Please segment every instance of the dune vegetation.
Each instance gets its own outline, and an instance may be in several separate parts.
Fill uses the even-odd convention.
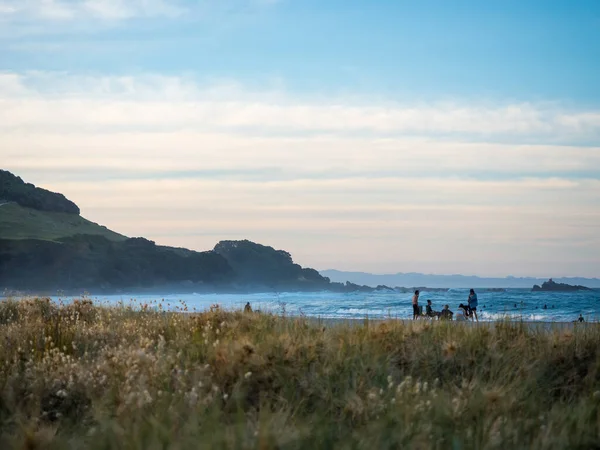
[[[214,309],[203,313],[172,312],[146,307],[99,307],[84,299],[62,306],[45,299],[11,299],[0,302],[0,448],[28,449],[109,448],[138,449],[235,448],[246,449],[345,448],[531,449],[597,448],[600,444],[600,327],[574,324],[556,331],[537,330],[520,323],[499,322],[492,326],[437,322],[365,322],[358,325],[323,323],[312,319]]]

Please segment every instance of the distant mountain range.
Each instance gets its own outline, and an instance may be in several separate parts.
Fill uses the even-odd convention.
[[[549,278],[515,277],[510,276],[502,278],[470,276],[462,275],[442,275],[415,273],[375,274],[360,272],[354,272],[334,270],[321,270],[321,275],[327,277],[333,282],[342,282],[349,281],[356,284],[371,286],[385,285],[392,287],[420,287],[443,288],[531,288],[536,284],[541,284]],[[600,288],[600,278],[565,277],[561,278],[553,277],[554,282],[585,286],[591,288]]]

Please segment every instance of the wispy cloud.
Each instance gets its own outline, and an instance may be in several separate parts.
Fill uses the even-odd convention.
[[[597,142],[600,137],[600,110],[570,110],[555,104],[524,103],[497,105],[453,102],[422,104],[376,103],[338,98],[322,98],[311,101],[301,100],[282,92],[248,90],[234,84],[201,85],[192,79],[160,76],[113,77],[75,77],[62,74],[31,74],[21,75],[6,73],[0,76],[0,92],[4,99],[1,127],[6,130],[21,127],[60,127],[123,131],[151,127],[156,130],[209,129],[256,131],[262,133],[270,132],[355,133],[373,133],[379,136],[417,135],[436,136],[460,136],[464,138],[493,138],[510,139],[517,142],[553,142],[563,144],[577,142]]]
[[[182,2],[170,0],[3,0],[0,4],[0,17],[6,21],[25,21],[30,20],[63,22],[81,20],[122,20],[141,17],[177,17],[185,12],[186,8]]]
[[[88,34],[91,30],[103,29],[104,26],[114,26],[135,20],[139,21],[156,19],[207,20],[226,20],[238,12],[246,13],[271,7],[280,1],[276,0],[118,0],[0,0],[0,23],[4,28],[0,37],[11,38],[29,34],[38,35],[71,32]],[[38,42],[37,47],[42,49],[43,42]],[[14,42],[11,48],[19,48]]]
[[[323,268],[455,272],[505,275],[508,260],[512,274],[544,274],[545,270],[562,267],[561,273],[594,276],[600,252],[598,209],[600,205],[600,114],[597,110],[565,108],[559,104],[505,104],[501,106],[470,102],[405,104],[353,98],[327,97],[299,98],[281,89],[252,89],[234,82],[202,83],[191,77],[136,75],[122,77],[29,72],[0,74],[0,159],[4,167],[33,182],[66,194],[80,205],[86,216],[129,235],[145,235],[161,243],[205,249],[224,238],[249,238],[290,250],[300,263]]]

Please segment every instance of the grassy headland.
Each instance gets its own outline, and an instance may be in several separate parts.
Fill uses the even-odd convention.
[[[76,235],[99,235],[113,241],[122,241],[128,238],[92,222],[76,214],[61,212],[45,211],[24,207],[16,203],[11,203],[0,206],[0,238],[5,239],[30,239],[55,240]]]
[[[8,171],[0,170],[0,290],[15,292],[43,292],[70,291],[121,292],[125,290],[161,290],[194,292],[253,291],[317,291],[328,289],[343,292],[372,289],[351,284],[333,283],[313,269],[296,264],[288,252],[245,240],[221,240],[211,251],[195,251],[158,245],[153,241],[139,237],[129,238],[81,217],[79,207],[64,195],[34,186]]]
[[[363,326],[322,326],[301,318],[292,319],[271,315],[216,310],[199,314],[166,313],[144,309],[96,307],[86,300],[59,307],[44,299],[4,300],[0,305],[0,448],[124,448],[129,449],[240,448],[283,449],[345,448],[533,449],[597,448],[600,442],[600,328],[593,325],[552,332],[535,330],[518,323],[498,323],[493,327],[473,327],[456,323],[365,322]]]

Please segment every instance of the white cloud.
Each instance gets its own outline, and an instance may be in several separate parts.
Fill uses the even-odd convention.
[[[280,131],[351,133],[375,133],[379,135],[458,135],[464,138],[488,136],[530,141],[534,139],[567,142],[600,139],[600,111],[566,111],[555,105],[515,104],[492,106],[481,104],[403,104],[353,103],[343,99],[316,99],[310,102],[302,101],[278,92],[248,92],[235,85],[202,86],[187,78],[156,76],[122,77],[74,77],[62,74],[30,74],[18,76],[9,73],[0,77],[0,91],[3,95],[0,126],[5,130],[26,126],[32,128],[52,127],[56,129],[130,130],[148,127],[164,130],[201,129],[256,130],[262,133]]]
[[[56,21],[61,22],[79,20],[123,20],[138,17],[178,17],[186,11],[181,2],[165,0],[5,0],[0,3],[0,18],[6,21],[22,21],[26,20],[49,21]]]
[[[33,45],[36,49],[45,48],[60,51],[63,45],[41,41],[20,43],[19,37],[34,35],[43,36],[55,34],[72,33],[87,34],[111,27],[127,24],[132,20],[145,21],[157,19],[205,21],[209,20],[213,23],[220,21],[231,21],[237,13],[242,15],[273,6],[277,0],[153,0],[0,0],[0,37],[12,40],[10,48],[29,48]]]
[[[86,217],[129,235],[144,235],[160,243],[207,249],[223,238],[250,238],[291,251],[298,261],[309,266],[364,270],[450,272],[533,275],[560,268],[562,274],[597,276],[600,250],[600,180],[599,111],[571,110],[548,104],[491,105],[466,103],[442,104],[396,104],[333,98],[316,98],[301,101],[281,90],[251,90],[232,82],[205,85],[187,77],[141,76],[116,77],[37,73],[0,73],[0,157],[3,167],[23,176],[26,180],[63,193],[80,205]]]

